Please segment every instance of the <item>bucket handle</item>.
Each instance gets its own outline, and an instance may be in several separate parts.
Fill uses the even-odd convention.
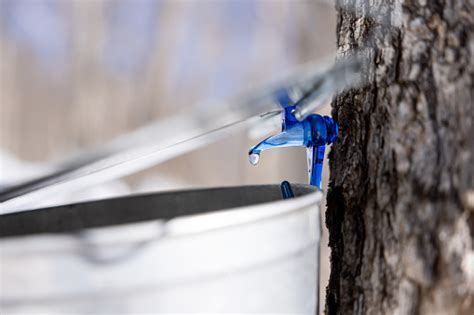
[[[162,238],[164,233],[163,232],[149,236],[146,238],[132,242],[128,241],[126,245],[118,244],[115,242],[105,242],[100,240],[100,238],[91,237],[87,231],[85,232],[80,232],[75,234],[79,244],[79,255],[89,262],[97,265],[116,264],[126,261],[141,253],[149,245],[153,242]]]

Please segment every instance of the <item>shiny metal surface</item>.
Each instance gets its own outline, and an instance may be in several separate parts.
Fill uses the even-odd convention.
[[[305,185],[291,185],[296,197],[283,200],[279,185],[268,185],[182,191],[119,198],[51,208],[0,216],[0,276],[1,280],[0,310],[2,314],[21,314],[35,312],[53,314],[116,313],[136,314],[146,312],[158,313],[183,312],[217,313],[232,312],[314,314],[317,308],[318,262],[318,249],[320,236],[319,203],[322,193],[313,187]]]

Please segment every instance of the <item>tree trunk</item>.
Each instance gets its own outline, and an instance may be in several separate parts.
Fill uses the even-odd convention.
[[[333,115],[340,125],[340,137],[334,145],[330,157],[331,176],[326,221],[330,233],[331,261],[331,275],[327,290],[326,313],[334,314],[474,314],[474,158],[474,4],[473,0],[457,1],[409,1],[341,0],[337,2],[338,16],[338,56],[345,56],[358,50],[367,60],[362,72],[370,82],[368,86],[342,94],[333,103]]]

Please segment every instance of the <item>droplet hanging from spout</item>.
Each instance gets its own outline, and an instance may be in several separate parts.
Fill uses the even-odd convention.
[[[255,165],[257,165],[259,161],[260,157],[260,155],[256,153],[249,153],[249,160],[250,164]]]
[[[321,188],[321,179],[323,164],[325,146],[335,141],[338,133],[338,127],[335,121],[331,117],[312,114],[300,122],[296,120],[292,113],[294,106],[285,107],[285,114],[283,121],[282,131],[278,134],[269,137],[250,149],[249,154],[249,162],[253,165],[258,164],[261,152],[269,149],[294,146],[307,148],[308,163],[309,181],[311,185]]]

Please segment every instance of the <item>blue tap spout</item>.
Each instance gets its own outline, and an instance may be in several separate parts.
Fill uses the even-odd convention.
[[[263,151],[277,147],[304,146],[304,131],[303,125],[299,125],[293,127],[278,134],[269,137],[259,143],[253,147],[249,151],[249,155],[255,154],[260,155]]]
[[[335,141],[338,133],[338,127],[335,121],[331,117],[314,114],[310,115],[301,122],[297,120],[293,114],[295,106],[288,106],[284,108],[284,113],[282,121],[282,132],[264,140],[249,150],[249,162],[254,165],[258,163],[261,152],[274,148],[296,146],[306,147],[307,149],[309,180],[310,184],[321,188],[321,183],[325,146]]]

